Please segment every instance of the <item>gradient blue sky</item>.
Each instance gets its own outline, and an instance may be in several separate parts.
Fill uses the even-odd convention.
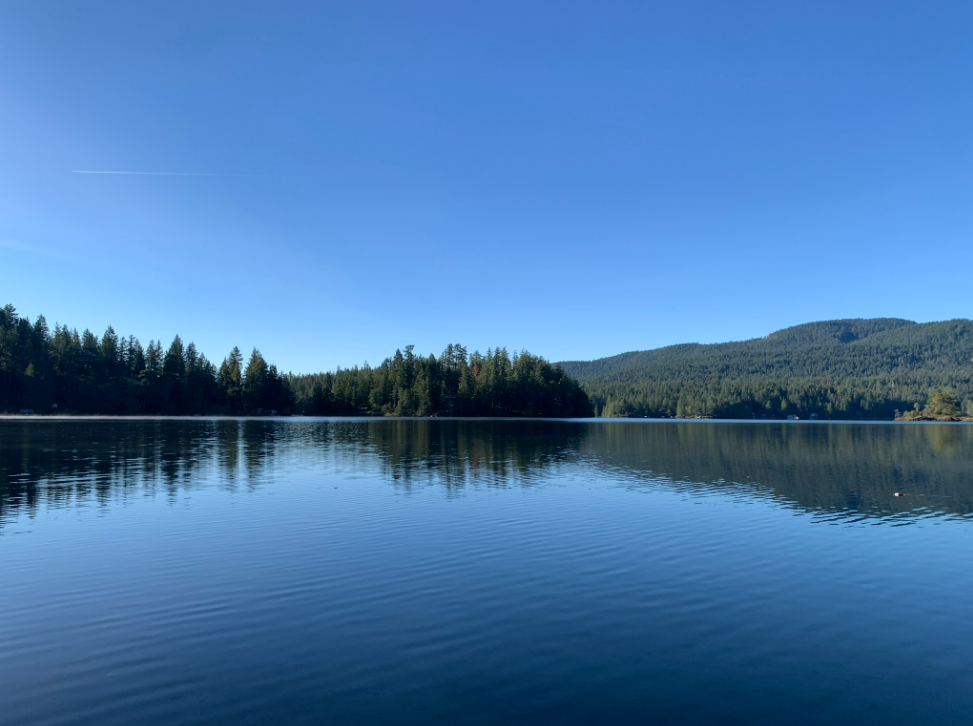
[[[436,354],[449,342],[528,349],[552,359],[586,359],[680,342],[746,339],[801,322],[842,317],[898,316],[923,321],[970,316],[973,297],[973,2],[376,2],[310,3],[29,1],[0,4],[0,301],[62,323],[170,341],[177,331],[218,363],[232,346],[258,347],[283,369],[304,372],[379,360],[406,343]],[[74,169],[197,173],[209,176],[89,175]]]

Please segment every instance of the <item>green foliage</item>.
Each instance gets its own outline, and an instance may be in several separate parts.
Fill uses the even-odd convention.
[[[238,414],[242,409],[243,384],[242,353],[238,347],[234,347],[228,357],[224,359],[219,369],[218,376],[218,383],[225,396],[226,401],[231,413]]]
[[[916,402],[914,410],[909,411],[902,415],[895,417],[901,420],[925,421],[959,421],[967,416],[960,407],[956,392],[948,387],[935,391],[924,408],[920,408],[920,404]]]
[[[932,414],[936,416],[959,416],[960,412],[955,392],[950,389],[940,389],[933,394],[926,409]]]
[[[267,363],[260,352],[255,348],[252,353],[243,378],[242,394],[246,410],[253,412],[260,412],[289,410],[292,406],[292,396],[286,381],[278,372],[276,366]]]
[[[439,357],[415,355],[413,345],[399,351],[375,368],[365,366],[312,375],[290,376],[289,380],[299,410],[311,415],[362,414],[381,414],[401,416],[517,416],[584,417],[593,414],[590,400],[575,380],[566,375],[562,369],[528,352],[510,354],[503,348],[468,355],[465,346],[449,345]]]
[[[957,406],[973,410],[973,322],[963,319],[923,324],[897,319],[827,321],[788,328],[761,339],[712,345],[687,344],[647,351],[634,352],[587,362],[562,362],[565,372],[579,379],[603,416],[627,415],[657,417],[781,418],[787,415],[839,419],[892,419],[897,411],[911,410],[916,401],[927,402],[937,389],[950,388],[955,392]]]
[[[110,326],[100,338],[86,329],[82,335],[66,326],[56,325],[52,334],[43,315],[32,326],[27,318],[21,318],[11,304],[0,309],[0,411],[32,410],[38,413],[143,414],[259,413],[269,409],[283,413],[293,409],[293,399],[285,378],[254,350],[253,379],[243,376],[241,351],[235,347],[218,371],[191,343],[187,346],[177,335],[164,354],[161,342],[152,340],[145,350],[134,336],[120,337]]]
[[[217,368],[190,343],[186,346],[178,334],[165,351],[160,341],[152,340],[145,349],[134,336],[120,337],[110,326],[101,338],[87,330],[83,334],[58,324],[51,335],[43,316],[32,325],[9,304],[0,310],[0,412],[29,408],[39,413],[140,414],[259,414],[273,411],[283,414],[297,410],[313,414],[393,414],[403,416],[453,415],[458,416],[533,416],[568,417],[593,415],[590,400],[578,383],[556,366],[526,352],[510,355],[504,348],[468,355],[465,347],[451,344],[439,358],[417,356],[410,345],[373,369],[369,365],[307,376],[283,375],[254,348],[244,369],[242,352],[236,346]]]

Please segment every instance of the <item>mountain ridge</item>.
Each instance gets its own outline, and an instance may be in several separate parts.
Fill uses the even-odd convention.
[[[580,381],[602,415],[675,416],[708,416],[740,418],[814,415],[825,418],[887,418],[926,400],[938,388],[954,388],[968,410],[973,410],[973,390],[970,383],[973,370],[973,321],[962,318],[925,324],[898,318],[855,319],[812,322],[781,329],[761,338],[712,344],[689,343],[642,351],[633,351],[590,361],[567,361],[559,363],[566,373]]]

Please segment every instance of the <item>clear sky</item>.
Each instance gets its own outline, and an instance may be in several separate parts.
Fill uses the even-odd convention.
[[[680,342],[743,339],[814,319],[889,316],[925,321],[971,316],[973,295],[973,2],[953,2],[562,2],[126,2],[8,1],[0,4],[0,304],[81,328],[169,340],[178,332],[218,363],[233,345],[259,348],[283,369],[305,372],[380,360],[406,343],[437,355],[449,342],[530,350],[551,359],[586,359]],[[79,174],[75,171],[171,172],[185,175]]]

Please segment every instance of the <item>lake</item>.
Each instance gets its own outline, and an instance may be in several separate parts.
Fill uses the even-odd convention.
[[[973,710],[973,425],[787,422],[320,419],[0,420],[0,724],[493,724],[497,723],[612,724],[967,724]]]

